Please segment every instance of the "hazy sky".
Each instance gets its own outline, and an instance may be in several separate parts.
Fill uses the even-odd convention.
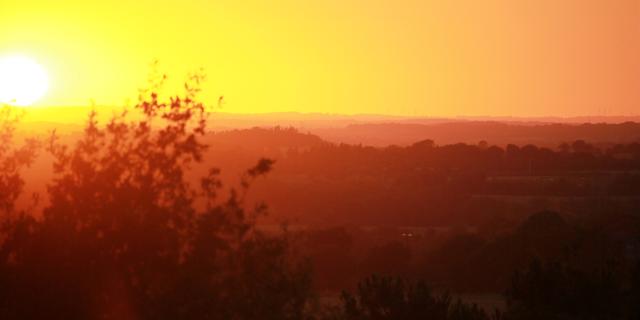
[[[209,77],[204,98],[212,104],[221,93],[226,97],[225,112],[263,112],[286,111],[342,113],[379,113],[441,116],[462,115],[530,116],[534,115],[639,114],[640,107],[640,1],[636,0],[385,0],[201,0],[121,0],[99,1],[0,0],[0,55],[20,53],[38,60],[50,73],[51,88],[42,105],[87,105],[92,98],[97,104],[122,104],[129,98],[135,100],[137,89],[145,84],[151,60],[158,59],[162,70],[175,80],[182,80],[188,71],[204,67]]]

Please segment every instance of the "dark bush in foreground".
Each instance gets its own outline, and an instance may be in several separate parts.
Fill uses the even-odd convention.
[[[213,168],[198,187],[189,184],[185,176],[192,165],[202,162],[207,146],[198,140],[205,134],[206,112],[204,106],[194,100],[197,91],[187,86],[187,95],[162,102],[155,93],[136,106],[143,116],[130,120],[126,114],[115,117],[105,126],[100,126],[92,114],[80,140],[73,146],[61,144],[53,137],[47,149],[54,157],[55,179],[47,186],[51,201],[42,214],[15,213],[3,215],[0,251],[0,319],[301,319],[309,294],[310,282],[306,265],[292,256],[286,237],[268,237],[253,228],[254,218],[266,210],[262,205],[250,210],[245,209],[244,197],[252,180],[268,172],[274,162],[264,159],[243,175],[240,190],[232,190],[222,202],[217,195],[222,186]],[[4,186],[4,177],[13,175],[12,168],[3,167],[0,182]],[[9,203],[14,197],[4,197],[0,201]]]
[[[343,292],[340,305],[329,318],[336,319],[362,320],[375,319],[422,319],[445,320],[489,320],[489,316],[477,306],[464,303],[459,300],[454,301],[448,294],[436,294],[423,282],[412,283],[397,278],[372,276],[359,283],[356,293]]]
[[[639,319],[638,306],[640,302],[637,295],[638,289],[637,280],[624,285],[620,281],[620,275],[616,275],[616,269],[612,267],[602,269],[590,270],[581,269],[557,262],[543,263],[535,260],[528,268],[514,275],[511,285],[507,291],[508,305],[506,319],[522,320],[535,319],[565,319],[569,320],[578,319]],[[633,278],[638,276],[637,271]]]

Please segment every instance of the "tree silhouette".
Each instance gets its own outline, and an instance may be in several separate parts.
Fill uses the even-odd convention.
[[[610,268],[589,271],[582,270],[559,262],[550,262],[544,263],[538,260],[534,260],[529,267],[513,276],[511,285],[507,291],[508,305],[506,319],[624,319],[624,292],[614,275],[614,269]]]
[[[490,318],[486,313],[475,305],[469,305],[458,300],[454,301],[449,294],[434,294],[424,282],[411,283],[398,278],[384,276],[380,277],[375,275],[367,278],[358,284],[356,295],[343,291],[341,299],[342,303],[340,308],[332,317],[336,319],[368,320],[401,319],[467,320],[485,320]]]
[[[20,175],[20,170],[30,165],[34,160],[38,146],[38,141],[34,139],[27,139],[21,148],[14,148],[14,139],[16,124],[20,117],[14,109],[8,106],[0,106],[0,215],[5,218],[9,218],[9,216],[14,210],[14,205],[16,200],[23,190],[24,182]]]
[[[47,318],[76,319],[301,319],[310,293],[310,281],[306,264],[292,256],[286,236],[268,236],[254,229],[255,218],[267,211],[263,204],[247,210],[244,198],[252,181],[270,171],[274,161],[264,158],[242,176],[239,189],[231,188],[226,199],[218,199],[222,184],[218,176],[220,170],[213,167],[197,186],[190,184],[186,176],[194,165],[202,164],[207,145],[200,140],[206,134],[207,108],[197,100],[198,84],[202,78],[196,74],[187,85],[185,95],[162,100],[157,93],[148,93],[132,111],[116,115],[104,126],[98,124],[95,111],[91,113],[82,136],[75,145],[62,144],[53,134],[46,149],[53,155],[55,177],[48,187],[50,202],[39,218],[25,214],[6,224],[0,249],[0,317],[7,319]]]

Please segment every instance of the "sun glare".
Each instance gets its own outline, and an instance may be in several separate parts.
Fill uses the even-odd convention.
[[[32,59],[22,56],[9,56],[7,57],[0,57],[0,104],[7,104],[17,106],[30,106],[43,96],[46,92],[48,88],[48,78],[44,68]]]

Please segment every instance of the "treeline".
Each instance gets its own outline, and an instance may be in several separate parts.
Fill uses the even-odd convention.
[[[527,213],[546,208],[561,209],[561,205],[534,205],[531,201],[544,202],[548,199],[576,202],[567,204],[579,212],[596,208],[588,203],[596,198],[601,202],[621,210],[634,210],[640,207],[640,143],[612,146],[606,149],[601,149],[581,140],[563,144],[556,150],[529,145],[521,146],[509,145],[503,148],[483,142],[476,145],[460,144],[439,146],[429,139],[406,147],[393,146],[382,148],[353,145],[315,144],[302,148],[291,148],[265,151],[278,160],[278,167],[270,178],[257,184],[254,194],[268,202],[285,219],[307,223],[327,222],[334,223],[412,225],[449,225],[489,211],[512,210],[515,205]],[[218,159],[222,163],[232,163],[231,159]]]
[[[487,121],[477,120],[473,121],[447,120],[420,123],[420,120],[410,120],[403,123],[369,123],[355,124],[342,128],[317,128],[313,132],[330,141],[341,143],[374,145],[380,147],[394,144],[406,146],[427,137],[442,144],[469,143],[476,143],[480,138],[499,145],[515,144],[520,145],[533,144],[541,146],[554,148],[562,142],[581,140],[591,141],[601,146],[619,143],[624,144],[638,142],[640,138],[640,123],[628,121],[628,119],[617,119],[622,123],[604,123],[605,119],[585,119],[583,124],[555,123],[551,122],[562,122],[561,118],[539,122],[531,121],[515,121],[508,119],[501,121]]]
[[[560,144],[556,150],[532,145],[519,146],[510,144],[503,148],[481,140],[477,145],[462,144],[438,145],[432,140],[424,140],[407,147],[392,146],[384,148],[379,148],[356,145],[339,145],[327,144],[311,147],[307,150],[299,152],[294,147],[287,153],[285,169],[291,172],[330,176],[347,174],[354,175],[366,175],[412,171],[424,171],[473,172],[492,174],[550,174],[585,171],[640,170],[640,143],[614,145],[605,149],[598,148],[582,140]]]
[[[533,214],[515,226],[507,227],[499,224],[492,229],[489,225],[496,221],[486,221],[487,226],[479,229],[418,229],[380,228],[376,230],[367,230],[363,227],[342,227],[312,228],[301,233],[297,243],[310,258],[314,269],[315,287],[325,290],[337,290],[355,285],[357,281],[370,274],[400,275],[407,278],[428,280],[432,285],[460,292],[491,293],[502,292],[508,284],[513,273],[524,268],[535,258],[545,261],[562,261],[575,266],[606,268],[609,263],[615,263],[620,274],[628,274],[633,264],[640,256],[640,218],[634,213],[617,213],[613,212],[586,217],[565,217],[552,211],[543,211]]]

